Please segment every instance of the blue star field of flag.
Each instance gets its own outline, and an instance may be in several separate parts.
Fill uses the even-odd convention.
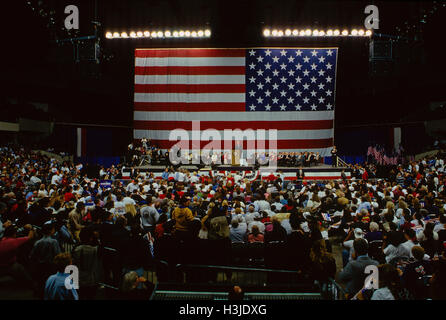
[[[321,111],[334,110],[335,83],[337,54],[337,49],[247,49],[246,58],[246,111]]]

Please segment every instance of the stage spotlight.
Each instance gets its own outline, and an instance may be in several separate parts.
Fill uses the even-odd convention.
[[[339,36],[340,34],[340,32],[337,28],[335,31],[334,29],[333,35],[335,36]]]
[[[133,31],[130,32],[130,37],[132,38],[136,38],[136,33]]]
[[[185,33],[183,30],[180,30],[179,35],[180,37],[184,37]]]
[[[353,36],[357,36],[358,35],[358,31],[355,29],[354,28],[351,32],[352,37]]]
[[[360,29],[358,32],[359,35],[362,36],[363,36],[365,32],[364,31],[363,29]]]
[[[296,29],[295,28],[292,32],[293,36],[298,36],[299,34],[298,30]]]
[[[113,34],[111,32],[107,32],[106,34],[106,38],[108,39],[112,39],[113,38]]]
[[[206,37],[210,37],[211,36],[211,32],[208,28],[206,31],[205,29],[205,35]]]
[[[191,32],[188,30],[187,31],[186,30],[184,34],[186,37],[190,37],[191,36]]]
[[[285,35],[288,36],[289,36],[293,33],[292,32],[290,29],[286,29],[285,31]]]
[[[191,34],[192,37],[197,37],[197,32],[196,31],[192,31]]]
[[[137,37],[143,37],[143,32],[142,31],[138,31],[137,33]]]
[[[322,30],[320,31],[319,32],[319,36],[324,36],[325,34],[326,33]]]
[[[305,31],[303,30],[302,29],[299,33],[300,36],[305,36]]]
[[[277,37],[282,37],[283,35],[283,31],[281,30],[279,30],[277,34],[279,36]]]
[[[333,31],[330,29],[328,30],[327,31],[327,36],[332,36],[333,35]]]
[[[151,36],[152,38],[156,38],[157,37],[157,33],[154,31],[152,31]]]
[[[348,31],[347,30],[343,30],[342,33],[343,36],[347,36],[348,35]]]
[[[316,29],[315,31],[314,29],[312,35],[314,36],[318,36],[319,35],[319,31]]]
[[[173,33],[173,37],[178,37],[179,35],[178,31],[174,31]]]
[[[122,38],[128,38],[128,34],[126,32],[122,32],[121,35]]]
[[[150,37],[150,32],[148,31],[144,31],[144,36],[146,37]]]
[[[273,37],[277,36],[278,32],[275,28],[273,31],[272,29],[272,36],[275,36]]]
[[[204,32],[201,30],[199,30],[197,34],[199,38],[200,37],[203,37],[204,36]]]
[[[271,33],[272,32],[268,29],[266,29],[263,31],[263,35],[266,37],[269,37]]]
[[[367,30],[365,34],[367,36],[371,36],[372,35],[372,31],[371,30]]]
[[[162,31],[158,31],[157,34],[158,37],[163,37],[163,32]]]
[[[307,36],[311,36],[311,31],[312,30],[308,29],[305,31],[305,35]]]
[[[118,32],[114,32],[113,34],[113,38],[120,38],[120,34]]]
[[[164,36],[167,37],[171,37],[171,32],[168,30],[164,32]]]

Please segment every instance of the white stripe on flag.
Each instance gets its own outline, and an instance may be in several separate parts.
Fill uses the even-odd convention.
[[[190,103],[208,103],[218,102],[241,103],[245,102],[245,93],[201,93],[197,94],[189,93],[134,93],[134,102],[160,102],[183,103],[183,102]]]
[[[201,84],[245,84],[245,75],[143,75],[135,75],[135,84],[186,84],[190,85]]]
[[[321,120],[333,120],[334,116],[334,111],[313,111],[289,112],[285,111],[277,112],[195,112],[156,112],[134,111],[134,120],[151,121],[193,121],[197,120],[204,121],[279,121],[305,121],[312,120],[316,121]]]
[[[319,130],[279,130],[276,137],[280,140],[287,140],[310,139],[329,139],[333,137],[333,129],[323,129]],[[136,129],[134,132],[134,139],[141,139],[145,137],[149,137],[153,140],[169,140],[169,136],[172,130],[140,130]],[[224,137],[224,131],[218,130],[223,140]],[[192,137],[192,131],[187,131],[190,137]],[[267,134],[265,138],[268,138]]]
[[[154,58],[138,58],[138,56],[135,60],[135,67],[143,67],[166,66],[183,66],[187,67],[200,66],[245,66],[245,57],[176,57]]]

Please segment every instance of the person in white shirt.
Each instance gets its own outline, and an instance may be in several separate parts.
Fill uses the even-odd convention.
[[[131,193],[133,193],[134,190],[139,190],[139,183],[138,185],[137,181],[133,180],[127,187],[126,190]]]
[[[428,241],[426,240],[432,239],[436,241],[438,241],[439,238],[438,233],[433,231],[434,227],[434,224],[432,223],[427,223],[425,226],[424,231],[420,232],[417,234],[417,238],[419,242]]]
[[[56,173],[56,174],[53,175],[51,180],[51,184],[58,185],[60,184],[62,179],[62,175],[60,173],[60,175]]]

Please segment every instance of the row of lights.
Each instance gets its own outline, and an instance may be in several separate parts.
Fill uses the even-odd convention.
[[[294,30],[288,29],[284,30],[278,29],[264,29],[263,34],[266,37],[296,37],[301,36],[305,37],[312,36],[329,36],[327,37],[334,36],[371,36],[373,31],[369,30],[357,29],[352,29],[349,33],[349,31],[345,29],[341,31],[339,29],[319,30],[315,29],[315,30],[308,29],[304,30],[292,29]]]
[[[128,33],[126,32],[107,32],[105,36],[107,39],[130,38],[209,38],[211,35],[211,31],[208,29],[204,30],[193,31],[187,30],[178,30],[172,31],[168,30],[164,31],[132,31]]]

